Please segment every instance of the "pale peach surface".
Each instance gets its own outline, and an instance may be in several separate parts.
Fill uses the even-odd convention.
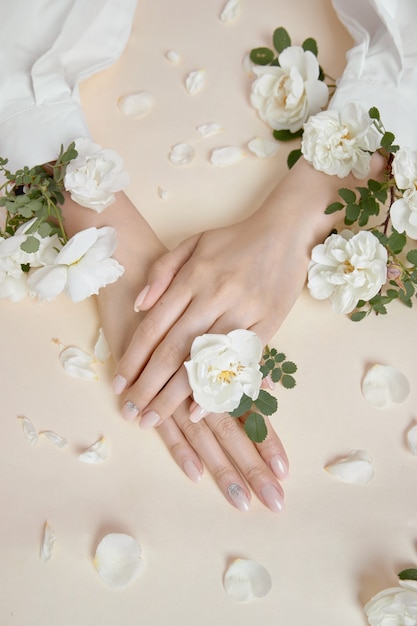
[[[395,583],[397,570],[417,564],[417,499],[415,493],[417,461],[405,447],[405,433],[417,418],[416,312],[394,305],[388,317],[371,317],[357,325],[333,313],[328,302],[315,302],[304,292],[273,342],[300,366],[294,391],[278,390],[280,408],[273,420],[290,456],[291,472],[285,484],[286,510],[275,516],[253,498],[250,512],[243,515],[226,503],[208,474],[196,487],[176,467],[155,432],[143,432],[120,418],[117,400],[110,390],[113,364],[97,365],[98,382],[87,382],[67,377],[58,362],[59,349],[52,338],[92,351],[99,325],[93,300],[75,305],[63,297],[50,304],[2,302],[1,399],[0,625],[5,626],[145,625],[157,626],[285,624],[289,626],[365,626],[362,605],[376,592]],[[168,246],[201,229],[233,221],[253,211],[284,172],[288,147],[283,146],[274,158],[262,160],[251,155],[229,168],[216,168],[208,162],[211,149],[227,145],[244,146],[253,136],[270,137],[269,129],[257,118],[248,101],[250,81],[241,64],[250,47],[268,44],[273,28],[284,24],[297,42],[314,35],[320,44],[320,59],[328,73],[339,76],[350,41],[334,14],[329,0],[299,0],[293,3],[242,0],[240,16],[229,24],[218,20],[224,2],[142,0],[139,5],[131,38],[123,58],[113,67],[82,85],[82,99],[95,140],[122,153],[133,180],[127,192]],[[127,532],[141,542],[146,571],[128,590],[115,591],[105,585],[92,566],[96,546],[106,532]],[[375,362],[392,364],[409,377],[412,392],[405,403],[385,410],[372,409],[361,396],[360,385],[367,368]],[[225,594],[222,581],[227,564],[236,556],[258,561],[271,572],[273,586],[267,598],[239,605]],[[367,449],[375,463],[376,477],[365,486],[343,484],[325,473],[324,465],[354,449]],[[145,118],[125,118],[116,106],[120,95],[145,89],[155,95],[155,105]],[[30,418],[38,430],[53,430],[68,439],[70,445],[60,450],[44,439],[31,448],[22,433],[19,415]],[[85,465],[77,459],[79,453],[103,435],[109,440],[110,458],[102,465]],[[187,140],[197,151],[193,164],[178,168],[167,160],[171,145]],[[38,556],[46,519],[57,537],[52,559],[44,564]],[[187,73],[205,67],[207,81],[202,92],[190,97],[183,85]],[[196,125],[217,121],[225,131],[206,140],[198,136]],[[171,48],[183,57],[179,65],[171,65],[164,56]],[[168,191],[165,201],[158,196],[158,186]]]

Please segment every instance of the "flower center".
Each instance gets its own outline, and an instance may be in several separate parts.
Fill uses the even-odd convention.
[[[354,272],[355,268],[354,267],[349,260],[345,260],[343,264],[344,266],[344,271],[343,269],[344,274],[349,274],[353,272]]]

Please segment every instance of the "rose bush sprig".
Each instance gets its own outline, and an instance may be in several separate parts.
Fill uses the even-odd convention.
[[[75,234],[70,240],[66,235],[61,207],[65,201],[64,192],[69,192],[73,200],[81,206],[100,212],[115,201],[114,193],[122,189],[128,182],[128,175],[123,171],[121,158],[112,151],[104,149],[87,138],[79,138],[64,150],[63,146],[54,162],[28,167],[12,172],[7,167],[7,159],[0,159],[0,173],[4,180],[0,187],[0,207],[4,208],[4,224],[0,232],[0,297],[17,301],[28,295],[49,301],[64,292],[75,302],[85,299],[106,285],[115,282],[125,270],[112,256],[116,246],[116,231],[109,227],[86,229]]]
[[[278,407],[277,399],[264,389],[261,389],[262,382],[267,376],[272,384],[279,382],[286,388],[293,388],[295,384],[294,374],[298,367],[292,362],[286,360],[286,356],[275,349],[266,348],[263,353],[260,338],[250,330],[237,329],[225,335],[215,334],[207,334],[197,337],[192,344],[189,361],[184,362],[195,401],[205,413],[213,412],[217,413],[226,412],[236,418],[246,416],[244,428],[249,438],[256,443],[261,443],[267,436],[267,428],[264,416],[270,416],[276,412]]]

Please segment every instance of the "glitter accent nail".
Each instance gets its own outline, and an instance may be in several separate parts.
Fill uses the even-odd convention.
[[[228,487],[227,491],[231,500],[236,507],[238,509],[242,512],[248,512],[250,505],[249,500],[246,495],[243,489],[240,485],[236,483],[231,483]]]

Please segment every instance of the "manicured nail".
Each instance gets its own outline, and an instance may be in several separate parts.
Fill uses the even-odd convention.
[[[270,458],[270,465],[272,470],[277,477],[277,478],[282,479],[286,478],[288,474],[288,463],[284,459],[284,458],[277,454]]]
[[[117,395],[121,394],[125,389],[127,385],[127,380],[122,376],[118,374],[114,378],[112,382],[112,386],[113,392]]]
[[[141,418],[139,423],[139,427],[143,430],[149,430],[156,426],[160,423],[161,419],[159,415],[154,411],[149,411],[144,413]]]
[[[249,500],[246,495],[242,487],[239,484],[233,483],[227,489],[229,496],[236,508],[242,512],[248,512],[250,505]]]
[[[138,295],[134,303],[134,311],[139,313],[140,309],[140,308],[144,301],[150,289],[150,285],[146,285]]]
[[[208,414],[207,410],[202,409],[197,403],[191,411],[189,417],[190,421],[194,423],[197,423]]]
[[[122,416],[128,421],[132,421],[133,420],[138,416],[139,412],[140,412],[138,407],[132,402],[131,401],[127,401],[124,405],[121,412]]]
[[[261,490],[261,494],[263,499],[265,503],[271,511],[275,512],[279,512],[283,510],[284,506],[283,497],[276,487],[272,483],[264,486]]]
[[[198,482],[202,479],[202,475],[195,463],[191,460],[187,459],[183,464],[182,466],[183,470],[188,477],[194,482]]]

